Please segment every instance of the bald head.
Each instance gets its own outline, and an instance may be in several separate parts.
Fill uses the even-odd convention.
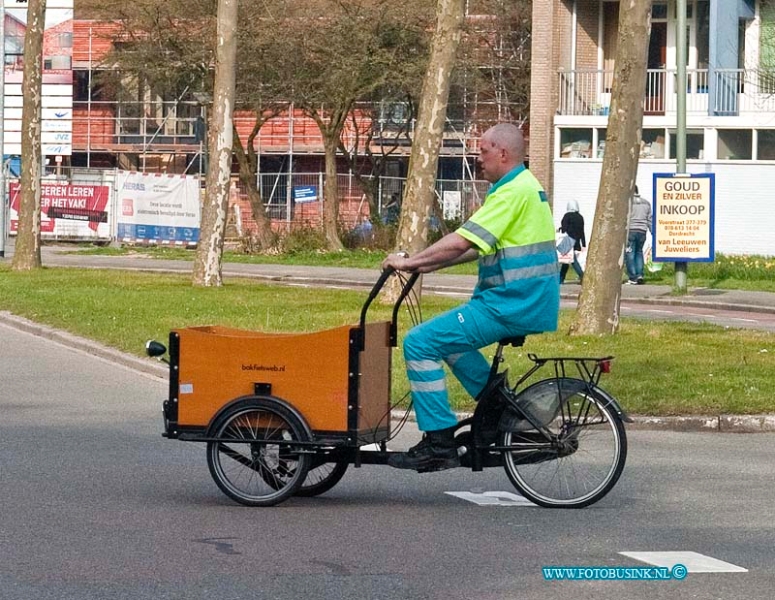
[[[524,137],[520,129],[511,123],[499,123],[489,129],[484,135],[489,137],[490,142],[499,148],[506,150],[509,155],[513,157],[517,164],[523,162],[525,151]]]
[[[486,131],[481,138],[479,162],[485,179],[494,183],[511,170],[523,163],[525,155],[525,144],[523,135],[519,128],[512,124],[506,123],[499,123]]]

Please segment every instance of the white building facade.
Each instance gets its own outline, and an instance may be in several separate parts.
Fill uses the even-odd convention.
[[[770,242],[775,223],[775,114],[775,0],[687,0],[687,172],[716,174],[715,249],[721,253],[775,255],[775,245]],[[591,234],[605,145],[620,3],[606,0],[553,0],[542,6],[534,5],[534,55],[531,112],[530,163],[532,169],[551,192],[557,222],[563,215],[567,201],[577,200]],[[642,196],[652,198],[652,174],[675,172],[676,126],[676,1],[654,1],[637,184]]]

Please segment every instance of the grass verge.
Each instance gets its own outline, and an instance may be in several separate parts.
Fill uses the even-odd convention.
[[[152,338],[165,341],[171,328],[209,324],[276,332],[314,331],[356,322],[367,292],[303,289],[234,279],[221,288],[192,288],[188,276],[112,271],[48,268],[28,273],[16,273],[0,264],[0,309],[83,336],[140,356],[145,340]],[[557,333],[529,337],[525,349],[510,351],[509,366],[512,377],[528,368],[527,352],[543,356],[616,356],[613,372],[602,381],[602,386],[621,401],[625,409],[635,414],[664,415],[689,414],[750,414],[775,412],[770,389],[775,336],[766,332],[727,329],[711,325],[623,319],[618,335],[603,337],[567,337],[571,314],[564,311]],[[394,352],[393,388],[396,399],[407,391],[401,352]],[[422,310],[426,318],[454,306],[456,301],[425,295]],[[450,391],[455,409],[470,409],[473,403],[452,377]],[[375,304],[369,318],[388,319],[391,308]],[[407,311],[402,311],[401,331],[411,325]]]

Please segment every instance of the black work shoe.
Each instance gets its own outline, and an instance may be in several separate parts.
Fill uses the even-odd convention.
[[[415,470],[419,472],[429,472],[443,470],[460,466],[456,443],[454,439],[455,426],[444,430],[427,432],[419,443],[404,453],[391,455],[388,459],[388,465],[395,468]]]

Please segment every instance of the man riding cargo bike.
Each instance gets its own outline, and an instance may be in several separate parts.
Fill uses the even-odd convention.
[[[552,215],[543,189],[524,165],[524,139],[515,126],[499,123],[482,136],[479,163],[485,178],[493,183],[482,207],[460,228],[414,256],[391,254],[362,308],[359,323],[318,332],[280,333],[240,330],[217,325],[173,329],[169,339],[170,395],[163,403],[164,437],[206,443],[208,469],[219,488],[232,499],[247,506],[272,506],[294,496],[317,496],[334,488],[351,465],[375,464],[427,472],[462,466],[478,472],[487,467],[503,467],[511,483],[528,499],[543,507],[585,507],[604,497],[620,478],[628,449],[623,423],[628,420],[616,400],[597,385],[602,374],[610,370],[611,358],[539,357],[527,354],[533,364],[512,387],[501,367],[506,346],[522,346],[526,335],[557,330],[559,303],[559,278]],[[412,328],[405,337],[404,352],[411,395],[423,439],[406,453],[389,451],[387,443],[395,437],[391,415],[394,405],[391,392],[392,350],[398,343],[398,313],[420,274],[479,258],[479,280],[469,302]],[[473,415],[458,422],[449,404],[442,362],[448,365],[477,404]],[[397,275],[403,284],[389,321],[367,321],[367,311],[389,278]],[[148,355],[160,357],[168,350],[158,342],[147,342]],[[490,365],[479,349],[498,343]],[[545,366],[552,376],[526,383]],[[411,272],[407,281],[400,272]]]
[[[450,409],[442,361],[446,362],[469,394],[476,399],[486,385],[490,368],[480,349],[508,337],[556,330],[559,310],[559,283],[553,219],[546,195],[537,180],[524,166],[525,146],[523,135],[515,125],[499,124],[485,132],[481,139],[478,162],[485,179],[493,184],[482,207],[457,230],[413,257],[390,255],[381,266],[401,271],[425,273],[463,262],[479,259],[479,279],[470,302],[410,329],[404,341],[404,353],[414,408],[420,429],[426,433],[422,441],[405,454],[392,457],[388,464],[398,469],[437,470],[459,466],[455,435],[458,420]]]

